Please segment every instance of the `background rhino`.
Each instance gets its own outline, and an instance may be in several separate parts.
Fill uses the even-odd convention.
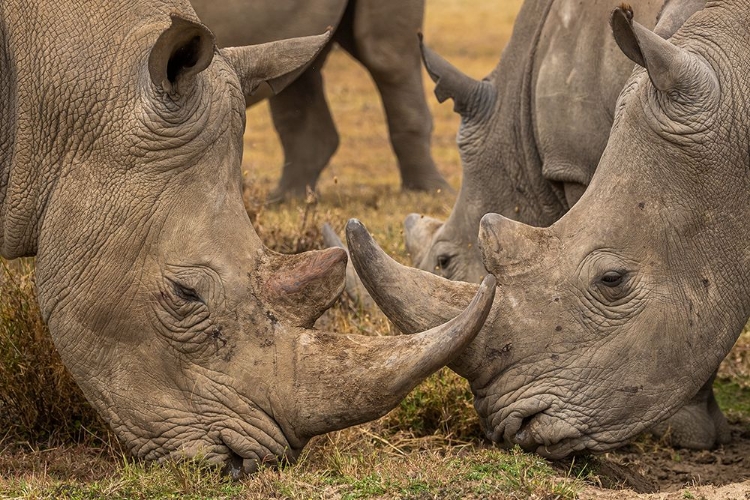
[[[499,295],[483,331],[451,367],[471,381],[476,407],[490,439],[515,443],[554,458],[585,449],[603,451],[612,448],[673,413],[705,385],[742,330],[750,314],[749,265],[750,123],[748,119],[750,52],[748,1],[711,1],[704,10],[693,15],[669,42],[635,22],[630,8],[619,8],[611,18],[616,41],[628,58],[647,68],[634,71],[619,97],[611,136],[589,189],[569,212],[549,228],[535,228],[492,213],[482,219],[480,241],[485,265],[498,279]],[[376,248],[360,224],[350,222],[349,245],[356,268],[375,300],[403,331],[411,331],[439,321],[453,312],[451,304],[463,304],[476,285],[451,282],[424,272],[397,265]],[[686,416],[700,438],[711,442],[720,437],[724,421],[712,397],[701,412]],[[700,2],[672,2],[665,8],[665,26],[677,26],[700,6]]]
[[[5,258],[36,255],[36,282],[41,311],[63,360],[91,402],[135,456],[154,459],[203,453],[210,461],[229,462],[237,473],[253,471],[262,460],[293,459],[311,436],[376,417],[388,411],[410,389],[470,341],[489,310],[493,290],[486,290],[467,314],[452,324],[412,339],[333,334],[310,329],[318,316],[338,297],[343,287],[347,255],[340,248],[285,257],[266,249],[256,235],[242,203],[240,167],[246,98],[263,82],[275,85],[314,57],[328,41],[329,35],[217,51],[212,34],[197,18],[187,2],[30,2],[11,0],[0,5],[0,251]]]
[[[605,1],[588,2],[584,11],[575,0],[530,0],[525,2],[515,21],[513,33],[496,68],[480,82],[465,75],[427,47],[423,47],[425,67],[436,84],[435,93],[439,101],[453,98],[455,110],[462,116],[457,139],[463,170],[461,189],[450,216],[445,222],[411,213],[404,222],[406,246],[416,267],[456,280],[479,282],[486,274],[477,245],[478,223],[484,214],[492,212],[535,226],[549,226],[557,220],[579,199],[592,177],[606,144],[618,95],[633,68],[633,63],[618,50],[605,21],[613,5]],[[645,26],[653,27],[664,2],[660,0],[636,0],[639,19]]]
[[[338,146],[339,138],[324,95],[321,71],[334,40],[367,69],[378,88],[386,115],[391,142],[397,158],[404,189],[427,191],[450,188],[437,170],[430,154],[430,139],[432,120],[424,95],[417,33],[422,27],[425,1],[327,0],[284,0],[270,1],[230,0],[219,2],[204,0],[190,0],[197,13],[216,35],[220,45],[244,45],[261,43],[279,39],[321,33],[329,26],[334,26],[333,40],[281,95],[270,97],[271,114],[284,151],[284,166],[278,186],[268,197],[268,201],[276,201],[286,196],[305,196],[306,185],[314,188],[319,176]]]

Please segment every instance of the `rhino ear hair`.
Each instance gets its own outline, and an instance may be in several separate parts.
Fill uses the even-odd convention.
[[[148,67],[151,79],[154,85],[161,88],[169,94],[176,94],[181,82],[188,82],[198,74],[209,66],[213,58],[215,42],[212,32],[202,24],[185,18],[174,13],[170,15],[172,23],[158,38],[149,54]]]
[[[225,48],[220,51],[237,73],[248,106],[266,97],[277,94],[299,77],[329,42],[332,36],[332,29],[328,28],[326,32],[320,35],[294,38],[249,46]]]
[[[424,65],[430,77],[436,85],[434,92],[440,104],[449,98],[454,100],[454,111],[466,118],[474,116],[477,106],[481,101],[483,95],[487,97],[492,91],[492,86],[487,82],[475,80],[462,72],[437,53],[424,44],[422,33],[419,33],[420,48]]]
[[[661,91],[673,90],[678,86],[685,60],[686,55],[683,50],[638,23],[633,21],[633,9],[629,6],[624,4],[612,12],[610,23],[616,43],[627,57],[637,64],[645,68],[654,86]]]

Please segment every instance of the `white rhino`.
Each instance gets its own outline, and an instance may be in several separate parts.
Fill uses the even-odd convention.
[[[527,1],[518,16],[512,37],[497,68],[483,81],[476,81],[463,74],[428,48],[423,48],[425,63],[431,76],[437,83],[435,91],[440,100],[452,98],[462,118],[458,139],[464,174],[461,190],[449,218],[445,222],[411,213],[405,221],[405,241],[416,267],[456,280],[479,282],[486,273],[477,244],[479,221],[485,213],[493,212],[533,226],[548,226],[561,217],[580,197],[588,185],[606,145],[618,95],[633,68],[633,62],[619,51],[606,22],[612,6],[607,2],[591,2],[582,13],[577,0]],[[653,430],[660,436],[669,430],[669,441],[674,445],[695,448],[709,448],[729,440],[728,428],[714,401],[711,377],[685,410]],[[702,8],[705,1],[672,2],[665,7],[662,0],[633,0],[643,26],[653,27],[660,15],[659,32],[663,37],[673,34],[686,17],[669,15],[670,8],[678,7],[683,14]],[[714,422],[703,429],[694,422]]]
[[[285,154],[282,176],[276,188],[268,197],[269,202],[292,196],[304,196],[307,186],[315,188],[319,175],[338,147],[339,137],[325,98],[321,70],[335,41],[365,67],[373,79],[381,98],[387,120],[391,143],[398,161],[403,188],[408,190],[431,191],[450,188],[438,171],[430,154],[430,140],[432,120],[424,95],[417,33],[422,27],[425,0],[404,2],[396,0],[278,0],[274,1],[226,0],[219,2],[208,0],[190,0],[201,20],[217,35],[218,44],[234,46],[263,43],[278,39],[317,34],[332,26],[333,38],[310,65],[293,75],[294,81],[279,95],[270,98],[271,115]]]
[[[490,316],[478,337],[450,367],[471,381],[476,407],[490,439],[519,444],[546,456],[559,457],[582,450],[604,451],[615,447],[677,411],[707,383],[750,317],[750,129],[750,2],[746,0],[716,0],[697,12],[700,2],[670,2],[655,32],[634,21],[632,8],[623,5],[610,16],[616,44],[638,66],[625,85],[617,101],[611,134],[589,188],[569,211],[548,228],[536,228],[496,214],[484,215],[480,225],[479,243],[485,266],[498,279],[498,292]],[[450,281],[423,271],[398,265],[377,249],[361,225],[352,221],[348,230],[349,246],[356,268],[375,301],[406,333],[437,324],[466,304],[477,285]],[[699,413],[682,412],[685,422],[707,439],[715,439],[723,419],[712,396]],[[660,36],[660,26],[682,26],[668,41]]]
[[[37,289],[41,311],[63,360],[84,393],[134,455],[151,460],[203,454],[211,461],[228,463],[235,473],[252,472],[261,461],[292,460],[312,436],[374,418],[387,412],[417,383],[449,360],[473,338],[490,307],[494,286],[480,293],[475,304],[455,322],[412,338],[341,335],[310,329],[317,318],[341,294],[347,253],[337,249],[286,256],[266,250],[252,227],[242,203],[240,167],[246,98],[261,84],[276,85],[315,57],[330,39],[325,35],[217,51],[212,34],[198,19],[187,1],[45,1],[6,0],[0,3],[0,254],[6,258],[36,255]]]

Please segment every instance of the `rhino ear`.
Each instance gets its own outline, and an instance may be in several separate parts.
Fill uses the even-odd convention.
[[[184,85],[209,66],[213,58],[215,43],[214,37],[210,30],[201,24],[184,18],[177,14],[170,14],[172,24],[158,38],[149,56],[148,67],[152,83],[171,95],[177,93],[179,85]]]
[[[490,99],[493,91],[492,85],[485,81],[478,81],[465,74],[423,43],[423,35],[419,32],[420,48],[424,65],[430,77],[436,85],[434,92],[440,104],[449,98],[454,100],[454,111],[458,113],[465,118],[470,118],[476,115],[479,107],[482,102]]]
[[[277,94],[296,79],[308,66],[330,41],[332,34],[331,27],[324,34],[283,40],[250,46],[226,48],[220,51],[236,71],[248,106],[253,103],[266,97]],[[259,88],[266,83],[266,92],[260,92]]]
[[[659,90],[665,92],[674,90],[685,91],[690,87],[690,82],[685,81],[686,67],[694,63],[695,57],[684,50],[674,45],[654,32],[633,21],[633,11],[630,6],[624,5],[614,10],[611,16],[610,22],[616,42],[625,55],[637,64],[645,68],[654,86]],[[706,69],[705,64],[698,62],[697,69]]]

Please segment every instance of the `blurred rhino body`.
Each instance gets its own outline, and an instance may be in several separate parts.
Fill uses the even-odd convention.
[[[279,86],[289,74],[308,64],[328,44],[330,34],[217,51],[212,33],[200,22],[187,2],[137,0],[115,4],[105,0],[41,2],[10,0],[0,3],[0,252],[4,258],[36,256],[36,283],[41,311],[63,360],[84,393],[134,455],[153,460],[202,454],[212,461],[228,464],[235,473],[251,472],[261,463],[294,458],[311,436],[377,417],[392,408],[407,391],[470,342],[490,308],[493,289],[487,289],[472,309],[450,325],[411,339],[331,334],[310,328],[343,290],[347,255],[341,248],[286,257],[267,250],[254,231],[242,203],[240,168],[246,101],[260,85]]]
[[[721,360],[729,351],[750,315],[749,263],[750,211],[750,122],[748,118],[750,59],[750,4],[745,0],[708,2],[673,0],[667,4],[654,32],[634,21],[629,6],[616,9],[610,20],[619,49],[639,66],[627,81],[617,101],[611,135],[588,190],[564,216],[548,228],[536,228],[496,214],[484,215],[480,225],[479,245],[486,268],[498,279],[499,289],[492,312],[482,332],[451,367],[470,380],[477,408],[489,438],[516,444],[554,458],[585,449],[604,452],[674,413],[697,393],[704,398],[700,405],[688,405],[672,417],[688,446],[708,447],[727,438],[726,423],[707,385]],[[375,301],[406,332],[426,327],[455,312],[450,305],[464,303],[477,285],[449,281],[426,272],[397,265],[380,252],[358,224],[349,227],[349,246],[356,268]]]
[[[424,0],[410,2],[363,0],[354,1],[338,0],[283,0],[271,1],[231,0],[220,2],[205,0],[191,0],[197,13],[216,35],[219,44],[232,46],[262,43],[277,39],[310,35],[324,32],[329,25],[334,28],[333,40],[309,66],[280,94],[270,98],[271,114],[284,151],[284,165],[278,186],[269,196],[269,201],[276,201],[289,196],[304,196],[307,186],[315,188],[319,175],[338,147],[339,139],[325,96],[321,71],[334,40],[367,69],[377,86],[385,110],[391,143],[397,158],[404,189],[426,191],[449,188],[437,169],[430,153],[431,115],[424,97],[417,32],[421,29],[424,13]]]

